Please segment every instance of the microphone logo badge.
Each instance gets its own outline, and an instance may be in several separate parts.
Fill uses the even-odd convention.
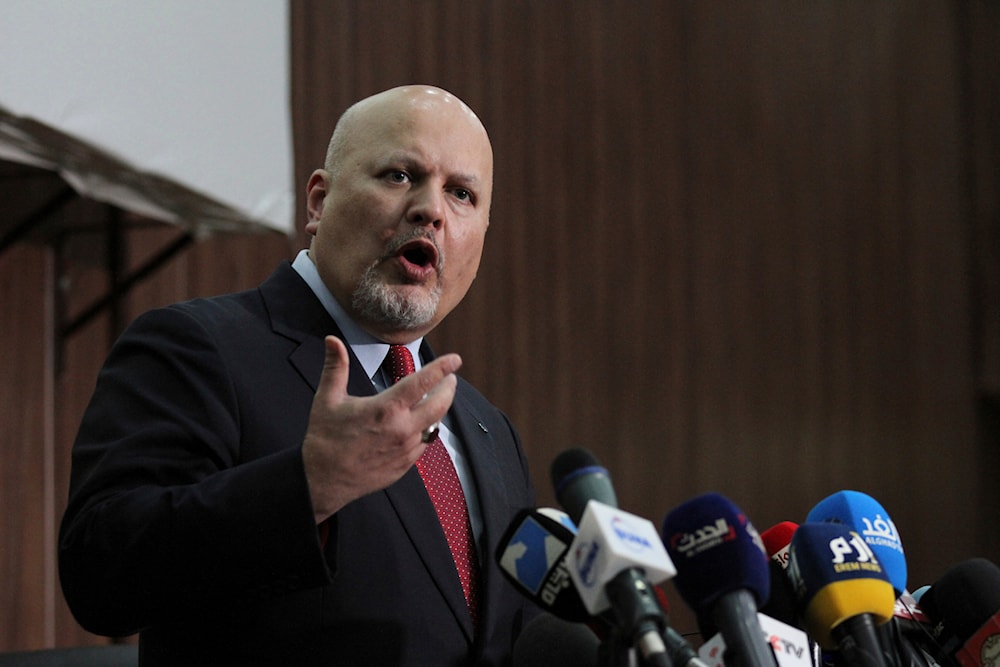
[[[547,604],[554,605],[563,589],[570,587],[572,583],[569,573],[564,563],[560,563],[558,567],[554,569],[551,575],[546,578],[541,594],[542,600]]]
[[[615,516],[612,520],[611,527],[614,534],[629,550],[638,553],[652,548],[651,542],[644,536],[640,534],[634,529],[621,516]]]
[[[717,519],[713,524],[706,525],[692,532],[677,533],[670,538],[671,548],[680,554],[690,558],[726,542],[736,539],[735,527],[729,524],[725,517]]]
[[[595,565],[600,548],[600,545],[595,541],[590,541],[580,544],[574,554],[577,565],[577,571],[581,581],[585,585],[589,587],[595,585],[596,570]]]
[[[994,634],[984,642],[981,651],[981,664],[985,667],[1000,667],[1000,634]]]
[[[829,548],[832,555],[831,563],[835,573],[855,571],[856,572],[865,571],[881,573],[882,569],[875,557],[874,553],[865,541],[855,531],[850,531],[850,539],[840,536],[829,541]]]
[[[514,533],[499,560],[499,565],[514,578],[519,585],[536,595],[544,583],[547,587],[550,582],[546,581],[546,577],[567,548],[566,544],[552,534],[538,521],[531,517],[527,517]]]
[[[877,514],[874,520],[862,516],[861,520],[865,527],[861,533],[867,543],[871,545],[890,548],[902,553],[901,541],[896,527],[890,518],[883,518],[881,514]]]
[[[790,553],[790,543],[776,552],[771,556],[772,560],[779,564],[783,569],[787,569],[789,563]]]

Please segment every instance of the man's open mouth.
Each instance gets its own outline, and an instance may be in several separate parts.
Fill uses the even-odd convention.
[[[437,248],[429,240],[421,238],[409,242],[404,245],[396,252],[396,256],[403,260],[414,267],[422,269],[436,269],[438,261],[438,255]]]

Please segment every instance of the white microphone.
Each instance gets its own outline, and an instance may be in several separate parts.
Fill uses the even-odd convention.
[[[569,549],[570,575],[588,611],[595,615],[611,606],[606,588],[610,581],[625,569],[641,568],[649,584],[656,584],[675,576],[676,570],[653,524],[648,520],[591,499],[587,505],[576,535]]]
[[[571,577],[586,608],[593,616],[611,608],[622,628],[634,628],[636,647],[647,660],[659,659],[667,654],[661,631],[662,610],[652,586],[675,575],[676,571],[653,524],[648,520],[591,499],[587,504],[574,539],[567,553],[567,563]]]

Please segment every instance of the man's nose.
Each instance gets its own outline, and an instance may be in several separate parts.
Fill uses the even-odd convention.
[[[432,187],[421,187],[413,192],[413,196],[408,214],[408,221],[412,224],[419,226],[431,226],[438,230],[442,225],[445,218],[445,193]]]

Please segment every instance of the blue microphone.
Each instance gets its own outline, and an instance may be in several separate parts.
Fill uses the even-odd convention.
[[[735,667],[775,667],[775,657],[767,643],[757,615],[759,607],[767,601],[770,588],[769,561],[759,534],[743,512],[724,496],[716,493],[708,493],[685,502],[667,514],[662,528],[662,538],[677,571],[674,583],[683,599],[697,612],[706,640],[705,622],[709,620],[721,633],[726,645],[726,664]]]
[[[859,491],[843,490],[829,496],[818,503],[809,513],[806,521],[839,523],[859,534],[871,550],[885,571],[897,597],[896,616],[888,623],[880,625],[876,628],[886,661],[891,664],[913,667],[928,667],[928,661],[919,641],[914,641],[914,636],[904,630],[912,625],[905,610],[905,599],[907,580],[907,565],[901,540],[897,528],[883,506],[870,496]]]
[[[907,579],[907,566],[902,543],[895,525],[884,507],[872,497],[862,492],[850,490],[842,490],[827,497],[815,505],[806,518],[806,522],[829,522],[842,524],[859,534],[871,549],[888,576],[897,597],[906,589]]]
[[[889,621],[893,617],[895,597],[892,585],[873,552],[859,535],[840,523],[806,523],[799,526],[792,538],[788,572],[803,610],[807,631],[824,648],[830,650],[838,649],[845,662],[853,667],[887,667],[875,626]]]

